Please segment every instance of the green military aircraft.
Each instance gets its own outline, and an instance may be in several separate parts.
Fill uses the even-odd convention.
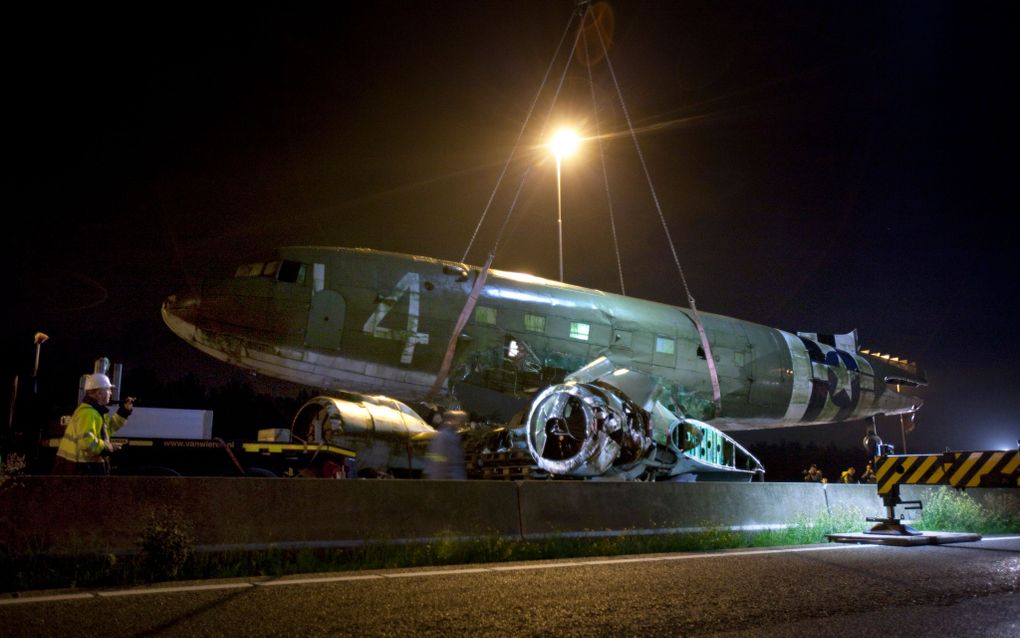
[[[897,386],[926,385],[925,373],[914,365],[858,349],[855,335],[794,334],[744,321],[514,273],[431,258],[360,249],[327,247],[286,247],[264,262],[241,265],[232,278],[203,282],[199,290],[167,298],[162,314],[171,330],[197,348],[221,360],[261,374],[318,388],[459,406],[479,416],[520,426],[536,466],[552,474],[583,477],[670,478],[697,474],[698,478],[746,477],[763,470],[759,462],[723,431],[800,426],[915,413],[921,400],[899,392]],[[334,407],[331,428],[300,426],[301,432],[343,432],[342,403]],[[421,440],[428,426],[418,422],[413,429],[389,428],[387,435]],[[320,415],[324,400],[311,413]]]

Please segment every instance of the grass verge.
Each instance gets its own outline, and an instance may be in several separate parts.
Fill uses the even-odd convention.
[[[992,507],[985,507],[967,492],[953,489],[937,489],[930,492],[923,501],[922,517],[913,524],[917,529],[931,531],[951,531],[984,534],[1020,533],[1020,494],[1013,490],[1004,489],[988,497]]]

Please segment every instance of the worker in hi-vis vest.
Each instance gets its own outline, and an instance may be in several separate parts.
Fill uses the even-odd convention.
[[[108,456],[120,448],[110,440],[110,436],[125,424],[133,409],[134,397],[127,397],[116,412],[111,416],[107,407],[111,400],[113,385],[105,374],[95,373],[87,376],[84,387],[85,395],[69,421],[57,451],[52,474],[71,475],[104,475],[109,473]]]

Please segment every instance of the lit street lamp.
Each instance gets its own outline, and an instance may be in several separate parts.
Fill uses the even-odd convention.
[[[41,345],[46,342],[49,338],[45,333],[38,332],[34,335],[35,353],[35,358],[32,376],[33,382],[33,394],[38,394],[38,379],[37,381],[40,358]]]
[[[572,155],[579,147],[581,139],[576,132],[570,129],[561,129],[555,133],[550,142],[549,146],[556,159],[558,223],[559,253],[559,279],[562,283],[564,279],[563,258],[562,208],[561,168],[562,158]]]

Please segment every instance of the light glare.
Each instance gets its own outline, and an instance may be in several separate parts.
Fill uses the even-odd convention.
[[[580,145],[581,139],[576,132],[571,129],[564,128],[557,131],[552,138],[549,144],[550,149],[557,158],[567,157],[575,153]]]

